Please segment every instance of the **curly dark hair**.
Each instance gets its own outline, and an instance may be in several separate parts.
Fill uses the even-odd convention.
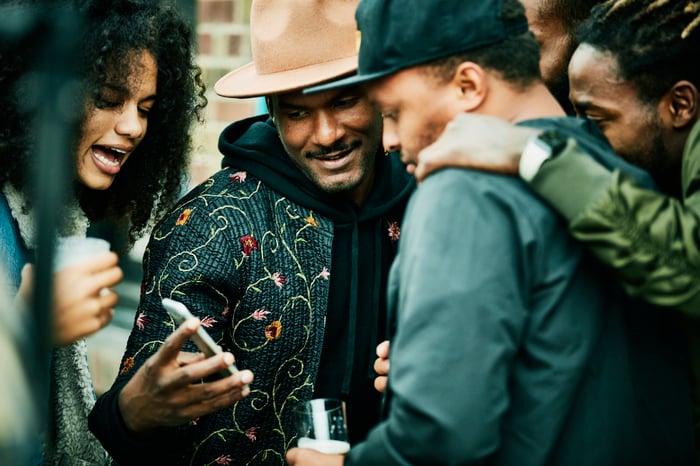
[[[522,89],[541,79],[539,64],[539,47],[532,33],[528,31],[520,35],[507,37],[503,41],[474,49],[433,61],[424,65],[423,69],[438,79],[445,81],[452,79],[456,68],[461,63],[468,61],[476,63],[484,68],[493,70],[499,74],[501,78]],[[517,0],[504,0],[502,6],[502,16],[505,21],[512,21],[524,16],[524,6]]]
[[[84,79],[83,102],[75,106],[81,113],[79,120],[84,124],[91,109],[101,105],[101,94],[107,79],[118,84],[126,84],[138,64],[133,60],[140,55],[134,52],[149,51],[157,63],[157,99],[148,115],[148,127],[145,137],[115,178],[113,184],[104,191],[93,190],[74,182],[76,197],[91,222],[106,219],[129,224],[128,241],[130,245],[170,207],[179,196],[189,159],[194,122],[203,122],[203,109],[206,104],[205,89],[200,70],[196,64],[192,31],[172,5],[156,0],[61,0],[50,4],[74,9],[84,17],[80,50],[81,75]],[[0,85],[5,93],[0,99],[4,111],[0,147],[3,168],[0,172],[0,185],[10,182],[15,188],[25,191],[36,164],[33,154],[32,135],[26,131],[33,115],[21,104],[27,97],[19,87],[7,93],[5,83],[16,81],[31,65],[25,57],[32,54],[19,54],[14,50],[0,46]],[[23,44],[33,48],[39,44]]]
[[[688,80],[700,89],[700,67],[697,63],[697,54],[700,49],[700,2],[683,0],[608,0],[594,7],[588,20],[584,21],[577,30],[577,41],[590,45],[603,52],[609,52],[617,59],[620,78],[634,84],[642,101],[654,106],[677,81]]]

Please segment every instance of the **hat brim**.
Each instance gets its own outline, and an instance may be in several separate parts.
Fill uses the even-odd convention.
[[[357,70],[357,55],[327,62],[311,65],[305,67],[268,74],[258,74],[254,63],[247,64],[226,74],[215,83],[214,89],[217,94],[224,97],[234,97],[238,98],[255,97],[294,91],[347,75]]]
[[[359,85],[390,75],[396,71],[394,70],[383,71],[369,74],[362,74],[364,75],[357,74],[341,79],[334,80],[326,83],[307,87],[303,90],[303,94],[309,94],[345,87]]]

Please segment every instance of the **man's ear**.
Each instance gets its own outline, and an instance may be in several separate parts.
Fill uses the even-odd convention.
[[[267,95],[263,98],[265,98],[265,102],[268,113],[274,122],[276,123],[275,119],[274,108],[273,106],[274,104],[272,97],[268,95]]]
[[[458,91],[458,97],[464,107],[464,111],[471,112],[479,108],[483,103],[488,93],[488,82],[484,69],[476,63],[467,61],[462,63],[457,66],[453,79],[453,84]]]
[[[690,124],[693,124],[698,118],[698,90],[695,85],[688,81],[683,80],[674,84],[667,94],[667,110],[674,128],[679,129],[683,128]]]

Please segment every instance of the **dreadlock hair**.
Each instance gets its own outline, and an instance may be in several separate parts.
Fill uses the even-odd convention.
[[[203,121],[203,109],[207,102],[200,70],[196,64],[192,31],[173,6],[158,0],[56,0],[45,4],[54,7],[73,9],[84,18],[79,52],[80,74],[82,78],[82,101],[74,103],[72,110],[80,114],[81,127],[85,125],[93,109],[104,107],[102,93],[106,82],[126,86],[139,63],[136,59],[142,51],[150,52],[157,64],[157,98],[149,113],[146,135],[115,178],[111,186],[104,191],[92,190],[78,182],[74,183],[76,197],[90,221],[106,219],[129,224],[128,242],[131,246],[179,196],[191,149],[193,124]],[[19,190],[27,193],[30,178],[35,171],[33,135],[28,132],[33,116],[20,103],[30,97],[21,85],[0,97],[4,112],[0,146],[1,159],[0,186],[9,183]],[[17,81],[17,77],[30,72],[31,63],[13,50],[0,46],[0,84]],[[36,0],[22,0],[16,3],[41,3]],[[75,168],[75,157],[71,157],[71,167]],[[76,148],[80,138],[78,134],[75,141]],[[36,48],[42,44],[28,44]]]
[[[636,86],[640,100],[649,104],[655,104],[677,81],[688,80],[700,89],[700,67],[697,62],[697,53],[700,48],[700,1],[676,0],[608,0],[594,8],[589,19],[583,22],[577,31],[577,40],[592,46],[600,51],[611,53],[617,60],[620,77]]]
[[[501,78],[523,90],[535,81],[541,79],[539,64],[539,47],[533,35],[529,30],[524,33],[516,36],[511,36],[498,43],[488,45],[429,62],[421,67],[426,73],[443,82],[449,81],[453,76],[456,68],[462,63],[468,61],[476,63],[485,68],[497,72]],[[524,6],[517,0],[504,0],[502,6],[502,16],[505,21],[514,20],[524,15]]]

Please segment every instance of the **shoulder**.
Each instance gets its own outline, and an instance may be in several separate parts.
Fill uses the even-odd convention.
[[[411,210],[418,209],[422,210],[432,206],[439,208],[472,213],[477,213],[496,206],[506,209],[512,209],[519,213],[535,210],[547,215],[554,214],[540,199],[529,190],[523,181],[515,177],[495,174],[473,170],[457,168],[448,168],[431,175],[416,189],[411,204]]]
[[[404,234],[409,235],[411,229],[425,230],[426,235],[442,226],[441,235],[450,230],[452,235],[461,235],[467,240],[489,240],[487,236],[516,244],[542,243],[558,237],[565,241],[568,236],[566,226],[556,213],[545,203],[528,189],[525,183],[518,178],[466,169],[450,168],[432,174],[416,189],[411,199],[407,210]]]

